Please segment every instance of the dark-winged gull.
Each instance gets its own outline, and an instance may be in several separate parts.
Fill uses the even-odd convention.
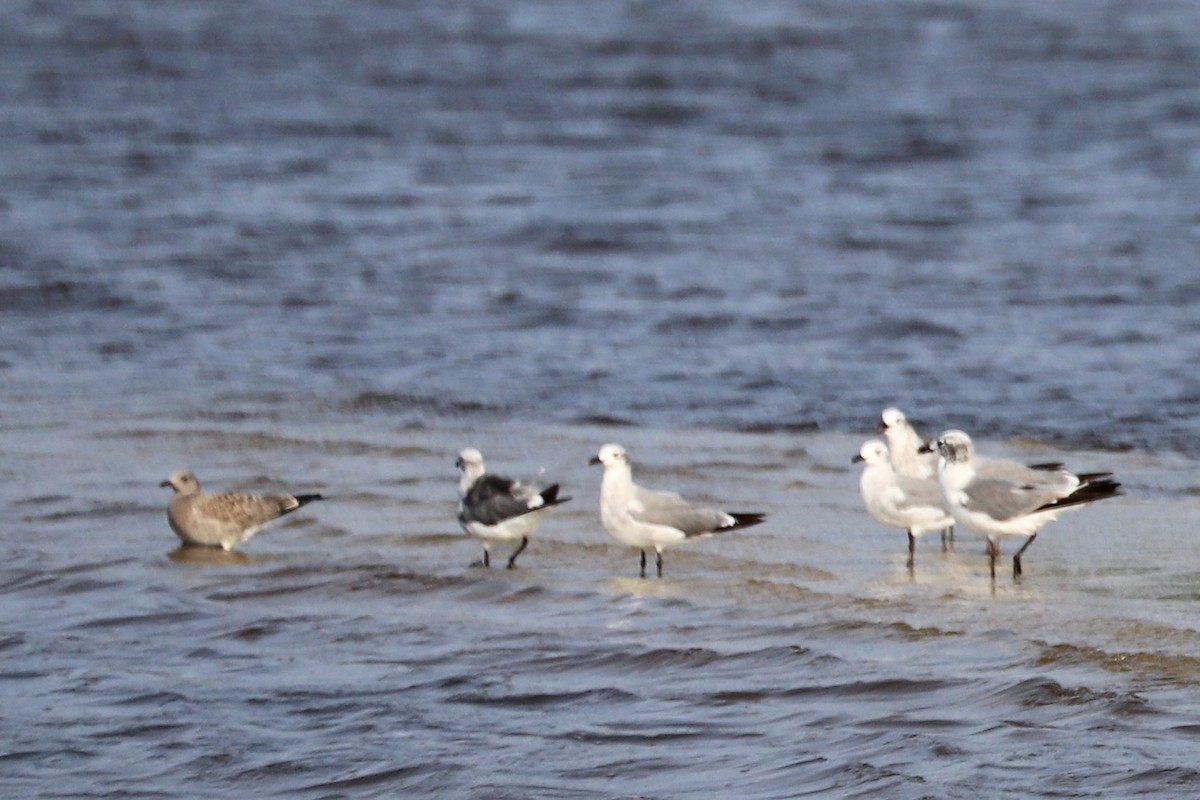
[[[641,578],[646,576],[646,549],[653,548],[656,552],[657,575],[661,578],[663,573],[663,550],[688,539],[751,526],[763,522],[767,516],[762,513],[733,513],[696,506],[689,503],[676,493],[650,490],[633,483],[631,463],[625,448],[618,444],[605,444],[590,463],[604,465],[600,497],[601,522],[604,528],[619,542],[640,550]]]
[[[466,448],[459,453],[456,465],[460,470],[458,520],[464,531],[482,540],[484,547],[483,566],[490,566],[490,548],[492,543],[503,541],[521,541],[508,559],[507,567],[513,570],[518,555],[527,547],[529,537],[538,526],[546,510],[572,499],[568,497],[558,497],[559,484],[555,483],[547,485],[532,481],[520,482],[502,476],[487,473],[482,454],[476,448]]]

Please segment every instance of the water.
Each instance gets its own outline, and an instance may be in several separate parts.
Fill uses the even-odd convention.
[[[1198,510],[1196,258],[1200,248],[1200,27],[1189,3],[674,3],[178,3],[28,1],[8,10],[0,41],[0,529],[7,551],[0,573],[0,795],[52,797],[388,797],[927,797],[1180,796],[1200,783],[1193,756],[1200,727],[1200,574],[1189,535]],[[1025,580],[988,582],[981,542],[965,532],[951,555],[923,540],[912,578],[904,569],[903,533],[881,529],[862,511],[850,458],[891,403],[929,431],[962,426],[989,452],[1117,472],[1127,496],[1059,520],[1027,552]],[[636,555],[617,547],[597,525],[598,473],[585,462],[607,440],[628,445],[644,482],[771,517],[763,526],[667,553],[665,579],[638,581]],[[480,553],[454,526],[454,453],[473,444],[505,473],[548,472],[571,494],[511,572],[467,567]],[[322,491],[327,497],[232,554],[180,550],[166,525],[163,477],[186,466],[214,489]]]

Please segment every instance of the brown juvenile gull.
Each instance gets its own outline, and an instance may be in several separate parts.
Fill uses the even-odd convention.
[[[213,494],[202,492],[199,481],[193,473],[185,470],[176,472],[159,485],[175,490],[168,505],[168,519],[170,526],[183,542],[187,544],[221,548],[228,551],[247,540],[272,521],[311,502],[323,499],[320,494],[281,495],[261,495],[229,492]]]

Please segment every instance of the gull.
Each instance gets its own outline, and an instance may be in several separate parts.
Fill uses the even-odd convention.
[[[882,411],[879,431],[885,435],[891,465],[898,474],[922,478],[936,479],[938,455],[931,451],[921,451],[927,441],[909,423],[903,411],[895,407],[888,407]]]
[[[184,470],[174,473],[159,485],[175,490],[168,504],[168,520],[171,528],[185,544],[220,547],[227,552],[249,539],[270,522],[311,502],[324,498],[319,494],[281,495],[261,495],[241,493],[206,493],[201,490],[200,482],[192,472]]]
[[[908,539],[908,559],[906,565],[911,572],[914,566],[916,539],[926,532],[945,529],[953,524],[954,520],[944,508],[939,484],[935,480],[900,474],[894,468],[889,458],[889,447],[877,438],[864,443],[852,463],[866,462],[860,478],[860,491],[867,510],[876,520],[885,525],[906,530]]]
[[[482,540],[484,547],[483,566],[490,567],[490,547],[493,542],[521,540],[509,558],[506,567],[513,570],[518,555],[527,547],[529,537],[538,526],[546,510],[571,499],[567,497],[558,498],[559,484],[544,485],[532,482],[523,483],[501,476],[487,473],[482,454],[476,448],[466,448],[459,453],[456,465],[460,470],[458,520],[464,531]]]
[[[1056,463],[1027,466],[1014,461],[974,456],[973,442],[962,430],[950,430],[943,433],[935,443],[939,454],[939,481],[947,508],[958,523],[987,537],[991,576],[995,578],[995,564],[999,554],[998,536],[1024,536],[1028,538],[1013,557],[1013,576],[1022,575],[1021,556],[1034,540],[1041,528],[1065,511],[1118,495],[1120,484],[1111,479],[1111,472],[1075,474]]]
[[[926,439],[919,434],[908,421],[903,411],[896,407],[889,407],[882,410],[879,431],[884,434],[887,444],[890,462],[896,473],[912,477],[937,480],[938,453],[925,449]],[[952,548],[954,541],[954,532],[952,522],[941,533],[942,551]]]
[[[624,446],[609,443],[603,446],[590,463],[604,465],[600,497],[601,524],[619,542],[640,550],[641,578],[646,576],[646,549],[653,548],[656,552],[657,575],[661,578],[663,574],[663,549],[692,538],[751,526],[763,522],[767,516],[762,513],[733,513],[696,506],[689,503],[676,493],[650,490],[633,483],[630,459]]]

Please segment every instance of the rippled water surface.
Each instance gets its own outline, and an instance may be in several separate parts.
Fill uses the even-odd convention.
[[[295,2],[203,3],[28,0],[12,4],[0,35],[0,505],[0,794],[17,797],[936,797],[1185,796],[1199,785],[1200,564],[1190,535],[1200,511],[1198,261],[1200,241],[1200,26],[1191,3],[857,3]],[[1025,579],[989,581],[981,540],[962,531],[954,553],[922,540],[912,576],[904,568],[904,534],[881,528],[862,511],[850,458],[888,405],[901,404],[925,431],[962,426],[989,452],[1116,473],[1127,494],[1049,526],[1027,555]],[[766,525],[667,552],[665,579],[638,580],[636,558],[599,529],[594,452],[607,440],[627,444],[643,482],[770,518]],[[477,445],[496,471],[554,476],[575,499],[550,517],[514,571],[469,567],[481,554],[454,524],[455,452]],[[321,491],[327,497],[232,553],[180,549],[166,524],[163,477],[187,466],[213,489]]]

